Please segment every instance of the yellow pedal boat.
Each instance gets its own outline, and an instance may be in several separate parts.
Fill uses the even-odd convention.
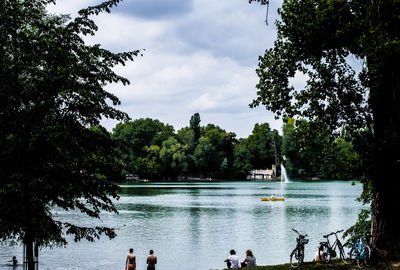
[[[285,201],[285,198],[284,197],[274,198],[269,198],[271,197],[266,198],[262,197],[261,200],[262,201]]]

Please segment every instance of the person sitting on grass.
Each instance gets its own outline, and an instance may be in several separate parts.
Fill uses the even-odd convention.
[[[246,251],[246,255],[245,259],[241,262],[241,267],[252,267],[256,266],[256,259],[251,250],[249,249],[247,250]]]
[[[236,251],[232,249],[231,251],[230,249],[230,253],[231,255],[224,261],[227,263],[227,267],[228,269],[233,268],[239,268],[239,258],[236,254]]]
[[[315,261],[325,261],[326,259],[324,254],[322,250],[320,250],[320,245],[317,246],[318,249],[315,254],[314,262]]]

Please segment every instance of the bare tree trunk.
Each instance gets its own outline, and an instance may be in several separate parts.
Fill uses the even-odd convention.
[[[24,196],[24,206],[23,213],[25,216],[25,230],[24,243],[26,247],[26,258],[23,259],[27,261],[27,269],[30,270],[35,270],[34,267],[34,250],[33,245],[34,241],[33,226],[33,210],[31,194],[29,186],[29,183],[25,183],[24,190],[23,188]]]

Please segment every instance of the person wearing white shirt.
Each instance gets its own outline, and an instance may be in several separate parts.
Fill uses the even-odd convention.
[[[231,251],[230,249],[230,253],[231,255],[224,261],[227,263],[227,267],[230,269],[231,268],[240,268],[239,262],[239,258],[236,254],[236,251],[232,249]]]

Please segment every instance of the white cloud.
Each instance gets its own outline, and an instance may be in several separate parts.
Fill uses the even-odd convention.
[[[99,1],[93,0],[58,0],[60,1],[56,1],[56,5],[52,4],[47,7],[47,10],[51,13],[55,13],[70,14],[73,18],[77,13],[78,11],[89,6],[96,4]]]
[[[272,128],[280,129],[281,121],[275,121],[272,115],[261,108],[251,110],[248,105],[256,95],[255,86],[258,80],[255,71],[259,55],[263,53],[266,48],[271,46],[276,34],[273,26],[265,26],[265,8],[255,4],[250,5],[244,0],[195,0],[183,8],[174,10],[174,4],[179,5],[180,1],[168,0],[168,10],[152,9],[150,5],[142,1],[138,2],[145,11],[141,14],[132,3],[126,5],[126,10],[121,11],[124,2],[110,14],[101,14],[95,20],[100,28],[95,37],[86,37],[88,44],[99,43],[105,48],[115,51],[128,51],[145,48],[144,56],[125,66],[115,67],[117,73],[128,78],[132,84],[128,86],[112,85],[107,88],[119,97],[122,103],[120,109],[128,113],[131,118],[151,117],[172,125],[177,129],[188,125],[191,115],[196,112],[200,113],[203,125],[214,123],[231,132],[235,132],[240,137],[245,137],[250,134],[255,123],[270,122]],[[61,0],[57,6],[52,8],[51,12],[73,13],[88,4],[92,5],[98,1]],[[112,121],[103,121],[104,125],[110,129],[116,124]],[[151,0],[152,6],[158,1],[164,0]]]
[[[213,97],[211,97],[209,93],[205,93],[191,102],[189,108],[194,111],[206,111],[210,109],[216,109],[218,106],[219,108],[218,104],[219,102],[217,101],[215,96]]]

